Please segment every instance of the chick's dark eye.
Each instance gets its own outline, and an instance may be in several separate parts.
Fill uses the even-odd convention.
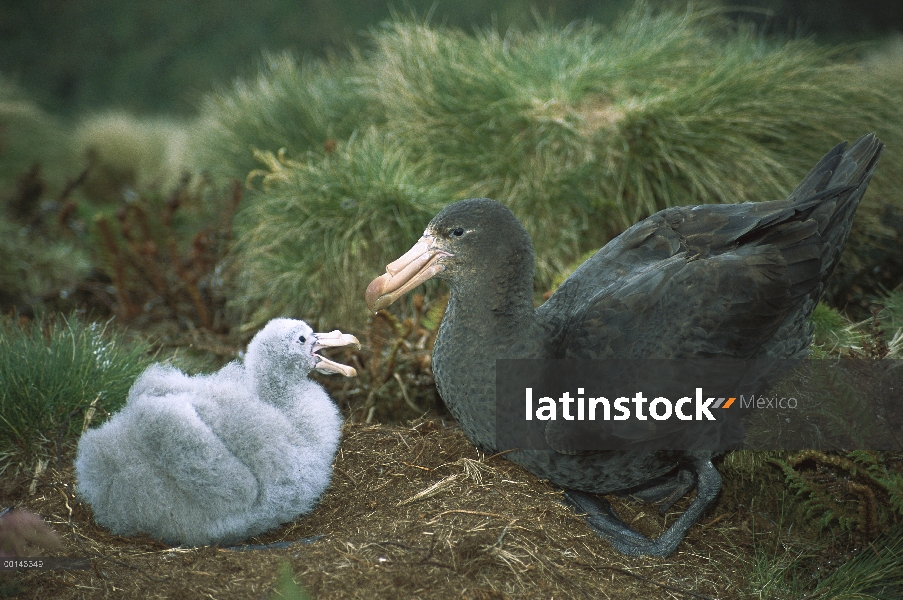
[[[459,227],[452,230],[451,233],[453,236],[458,237],[462,236],[464,233],[464,229]]]
[[[303,344],[304,342],[305,344],[306,340],[305,336],[301,335],[298,339],[299,342]]]

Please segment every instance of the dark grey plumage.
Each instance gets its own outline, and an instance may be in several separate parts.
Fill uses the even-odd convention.
[[[469,439],[486,452],[495,451],[495,359],[500,358],[797,358],[805,356],[812,339],[809,317],[839,259],[857,206],[871,177],[883,146],[874,135],[865,135],[848,148],[842,143],[829,152],[785,201],[670,208],[651,216],[619,235],[576,270],[538,310],[532,304],[534,261],[532,241],[509,209],[490,199],[471,199],[452,204],[435,217],[416,246],[369,286],[366,297],[371,308],[380,309],[433,275],[450,283],[450,301],[433,352],[433,368],[439,393]],[[575,455],[556,450],[553,435],[547,435],[547,450],[510,452],[506,457],[565,489],[568,501],[589,514],[588,523],[623,553],[669,555],[720,490],[721,480],[707,453],[614,451]],[[696,484],[697,499],[659,539],[650,540],[626,526],[605,501],[590,495],[625,491],[668,506]],[[678,468],[678,476],[662,477]]]

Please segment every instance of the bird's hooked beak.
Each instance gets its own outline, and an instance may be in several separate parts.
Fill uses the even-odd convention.
[[[385,273],[372,281],[366,291],[366,302],[371,311],[376,312],[388,306],[414,288],[442,271],[445,267],[437,261],[441,258],[453,255],[435,246],[433,237],[426,233],[412,248],[399,258],[388,265]]]
[[[339,373],[347,377],[352,377],[357,375],[356,371],[353,367],[341,364],[316,354],[318,350],[328,347],[341,347],[353,344],[359,350],[361,346],[356,337],[350,334],[345,334],[338,330],[326,333],[314,333],[315,342],[312,349],[312,354],[319,360],[314,368],[323,373]]]

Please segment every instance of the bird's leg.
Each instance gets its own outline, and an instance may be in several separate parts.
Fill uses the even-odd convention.
[[[675,502],[696,486],[696,477],[690,469],[682,469],[675,475],[656,478],[637,489],[628,490],[625,494],[646,502],[658,504],[660,513],[664,514]]]
[[[641,555],[666,556],[672,553],[683,539],[689,529],[699,518],[703,512],[715,499],[721,487],[721,476],[714,467],[709,457],[697,459],[694,465],[697,476],[697,494],[693,502],[662,535],[652,540],[628,527],[614,511],[608,502],[593,495],[571,490],[565,491],[565,498],[569,503],[587,514],[586,519],[591,528],[611,543],[614,548],[624,554],[637,556]]]
[[[578,511],[585,514],[585,519],[588,525],[598,534],[614,544],[616,540],[624,538],[631,538],[640,543],[648,544],[650,540],[645,536],[631,529],[617,514],[609,502],[601,496],[575,490],[564,490],[563,493],[566,503]]]

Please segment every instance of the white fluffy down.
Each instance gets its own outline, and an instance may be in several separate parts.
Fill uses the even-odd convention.
[[[244,364],[235,361],[212,375],[187,376],[176,368],[154,364],[135,381],[124,408],[101,427],[87,431],[80,441],[75,465],[78,493],[91,505],[96,521],[120,536],[143,532],[171,544],[198,545],[233,542],[258,534],[310,512],[330,482],[334,456],[340,439],[341,421],[338,409],[321,386],[307,377],[316,364],[314,331],[302,320],[274,319],[250,341]]]

